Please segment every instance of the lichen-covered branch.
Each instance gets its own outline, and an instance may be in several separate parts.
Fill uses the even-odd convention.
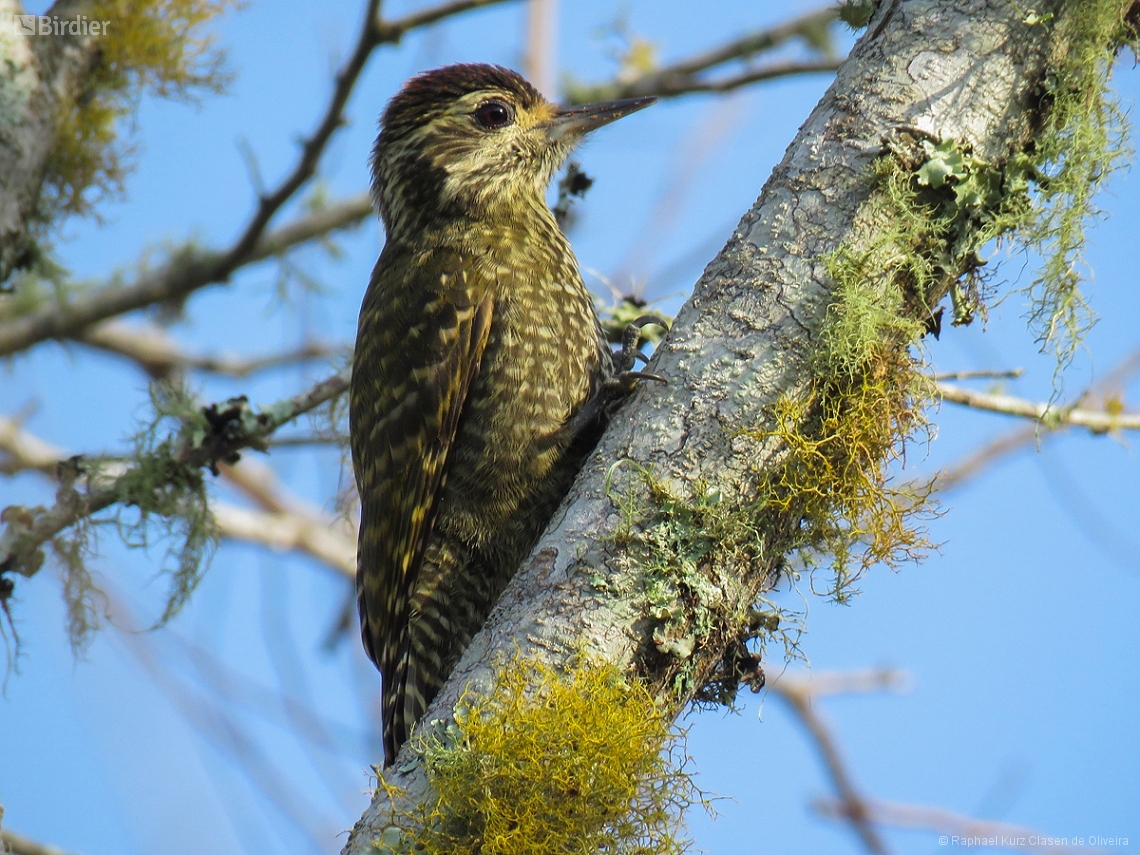
[[[968,322],[969,278],[980,264],[980,244],[1025,221],[1033,165],[1027,152],[1042,129],[1043,93],[1052,85],[1062,45],[1099,44],[1098,73],[1106,76],[1121,27],[1088,26],[1083,3],[1051,2],[1029,17],[1004,0],[880,3],[879,11],[721,253],[708,267],[649,367],[670,380],[667,386],[642,387],[618,413],[558,513],[424,718],[445,732],[460,699],[496,693],[501,670],[520,660],[562,665],[585,653],[642,679],[672,711],[755,673],[752,645],[779,626],[762,599],[796,555],[809,562],[828,549],[839,563],[833,596],[841,596],[845,566],[906,560],[922,543],[912,526],[923,499],[890,491],[885,468],[922,420],[923,392],[910,347],[923,331],[935,329],[937,303],[948,293],[955,297],[957,321]],[[389,770],[346,846],[346,855],[411,846],[419,839],[413,818],[431,789],[421,754],[408,747]],[[1103,0],[1120,17],[1125,4]],[[1039,14],[1058,19],[1044,27]]]
[[[97,471],[86,473],[82,461],[76,461],[74,477],[62,483],[54,506],[48,509],[8,506],[0,515],[4,527],[0,535],[0,573],[14,572],[29,576],[37,571],[44,561],[43,546],[63,531],[117,503],[137,505],[143,510],[161,504],[153,497],[178,485],[199,486],[202,468],[218,469],[221,464],[236,461],[238,453],[247,448],[264,449],[266,439],[281,426],[347,391],[350,373],[347,368],[304,392],[255,411],[243,397],[200,409],[177,433],[159,442],[154,450],[109,478]],[[81,474],[87,474],[85,491],[76,490],[75,482]]]
[[[348,521],[331,518],[319,509],[289,494],[269,467],[256,461],[244,459],[238,465],[220,464],[219,470],[223,478],[253,501],[259,509],[240,507],[223,502],[212,502],[210,508],[220,538],[258,544],[277,551],[295,551],[306,554],[350,579],[356,578],[356,531]],[[26,471],[36,471],[57,482],[61,463],[65,464],[73,455],[29,432],[15,419],[0,418],[0,476]],[[103,478],[120,474],[126,468],[124,463],[113,470],[103,467]]]

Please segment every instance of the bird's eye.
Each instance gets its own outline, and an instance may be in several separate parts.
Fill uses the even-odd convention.
[[[486,129],[498,129],[508,125],[514,120],[514,113],[510,105],[499,99],[492,99],[478,106],[474,112],[474,116],[479,125]]]

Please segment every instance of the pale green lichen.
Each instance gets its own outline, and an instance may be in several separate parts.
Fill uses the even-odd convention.
[[[133,438],[134,449],[125,468],[122,461],[75,458],[59,494],[66,502],[73,483],[83,476],[89,488],[114,483],[117,501],[111,517],[85,517],[52,541],[52,550],[63,579],[63,595],[67,606],[69,639],[76,652],[82,652],[105,619],[106,598],[87,565],[98,528],[113,524],[125,546],[146,549],[160,543],[166,547],[160,571],[170,578],[162,613],[154,626],[164,625],[184,608],[200,580],[218,541],[216,525],[209,506],[205,480],[199,469],[184,462],[183,454],[211,433],[202,410],[185,389],[160,382],[151,386],[152,417]]]
[[[134,463],[125,476],[119,479],[119,526],[125,543],[130,546],[146,547],[155,540],[169,544],[163,570],[170,578],[165,608],[157,626],[172,619],[185,605],[199,581],[217,542],[216,526],[209,508],[205,480],[200,469],[182,462],[185,450],[199,447],[204,439],[212,433],[201,407],[184,387],[165,383],[155,383],[150,387],[154,416],[135,437]],[[124,518],[129,509],[133,509],[133,519]]]
[[[730,600],[726,592],[734,586],[725,583],[744,568],[762,564],[769,556],[758,505],[736,506],[715,489],[701,483],[686,485],[684,494],[658,480],[649,470],[625,460],[609,469],[605,490],[621,512],[621,520],[611,539],[620,550],[619,560],[637,567],[639,611],[646,618],[656,660],[639,663],[646,672],[664,673],[669,695],[679,699],[693,698],[698,705],[733,705],[741,682],[748,682],[755,688],[763,683],[757,666],[769,640],[782,641],[786,658],[796,656],[801,617],[760,598],[757,602]],[[721,659],[713,664],[693,655],[698,649],[723,651]],[[590,582],[601,591],[614,584],[614,577],[597,575]]]
[[[1069,0],[1055,19],[1038,25],[1054,27],[1053,46],[1041,109],[1042,125],[1030,154],[1042,178],[1036,185],[1033,210],[1021,228],[1020,239],[1040,252],[1044,263],[1029,290],[1032,301],[1030,319],[1041,346],[1055,352],[1060,372],[1070,361],[1094,317],[1080,289],[1086,224],[1097,212],[1093,199],[1111,173],[1125,163],[1129,154],[1126,117],[1108,84],[1112,69],[1121,47],[1138,45],[1137,16],[1132,0]]]

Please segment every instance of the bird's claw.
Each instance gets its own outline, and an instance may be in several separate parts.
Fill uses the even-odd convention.
[[[606,381],[603,387],[603,391],[619,396],[623,396],[633,390],[639,380],[650,380],[667,384],[666,378],[656,374],[641,371],[625,370]]]
[[[625,327],[622,337],[622,346],[615,359],[615,368],[619,377],[628,374],[641,374],[632,371],[639,358],[648,364],[648,358],[640,352],[641,332],[643,327],[652,324],[668,329],[668,322],[657,315],[647,314],[639,317]],[[652,374],[632,379],[653,379],[662,382],[667,382],[662,378]],[[633,388],[630,384],[629,391]]]

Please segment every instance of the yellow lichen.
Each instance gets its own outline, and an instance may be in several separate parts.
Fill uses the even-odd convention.
[[[237,0],[96,0],[85,13],[89,21],[106,22],[106,33],[100,39],[96,64],[82,82],[82,88],[73,101],[61,105],[53,151],[48,166],[41,202],[41,218],[47,223],[60,214],[89,214],[103,196],[120,192],[132,151],[131,146],[120,139],[120,121],[134,110],[142,93],[191,100],[199,91],[218,92],[229,79],[222,69],[222,54],[215,47],[213,37],[204,31],[204,24],[228,7],[237,6]]]
[[[625,679],[617,666],[580,661],[566,673],[531,659],[507,663],[490,694],[466,693],[456,708],[455,722],[446,729],[429,726],[413,737],[413,745],[423,759],[432,794],[416,815],[398,816],[374,843],[378,850],[432,855],[568,855],[604,852],[661,855],[683,852],[681,817],[688,806],[701,798],[685,770],[679,735],[644,685]]]
[[[783,395],[772,410],[773,427],[748,433],[758,439],[779,438],[786,452],[782,462],[760,479],[767,509],[799,517],[789,544],[814,563],[819,554],[830,554],[834,575],[825,592],[840,601],[849,593],[851,584],[876,562],[892,567],[920,557],[930,548],[922,523],[933,511],[926,492],[897,488],[891,482],[891,466],[904,455],[907,443],[922,436],[928,427],[923,412],[928,396],[917,359],[908,348],[922,333],[924,325],[907,312],[899,278],[913,266],[913,256],[882,240],[860,257],[844,247],[824,259],[835,287],[813,360],[813,381],[806,396]]]

